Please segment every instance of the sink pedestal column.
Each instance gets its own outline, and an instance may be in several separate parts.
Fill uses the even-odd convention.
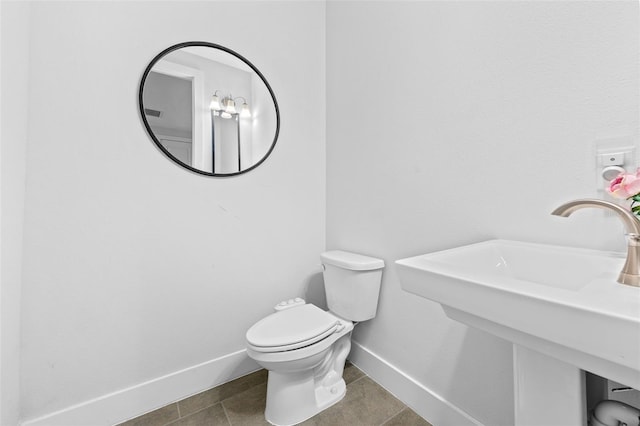
[[[575,366],[513,343],[515,426],[550,426],[554,425],[575,426],[583,426],[587,424],[585,385],[585,377],[584,372]]]

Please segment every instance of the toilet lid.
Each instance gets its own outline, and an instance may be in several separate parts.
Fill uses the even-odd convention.
[[[340,323],[337,318],[320,309],[312,304],[306,304],[300,306],[283,310],[270,315],[259,321],[248,330],[246,334],[247,342],[259,351],[272,352],[295,349],[312,344],[325,338],[334,332]]]

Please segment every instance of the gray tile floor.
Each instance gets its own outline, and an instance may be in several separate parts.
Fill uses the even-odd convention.
[[[123,423],[117,426],[255,426],[270,425],[264,418],[267,374],[266,370],[261,370],[251,374],[164,407]],[[340,402],[301,424],[305,426],[432,426],[408,407],[372,380],[356,367],[348,363],[343,376],[347,385],[347,394]]]

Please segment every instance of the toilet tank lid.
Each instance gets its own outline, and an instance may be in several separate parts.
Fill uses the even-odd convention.
[[[351,270],[372,270],[384,268],[384,260],[359,254],[338,250],[332,250],[320,254],[323,264],[328,264]]]

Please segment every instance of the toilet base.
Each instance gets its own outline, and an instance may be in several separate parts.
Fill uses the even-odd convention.
[[[304,372],[284,375],[270,371],[268,379],[267,398],[265,417],[269,423],[279,426],[289,426],[301,423],[340,401],[346,395],[346,384],[342,378],[331,386],[316,385],[313,377],[309,377]],[[291,377],[295,375],[307,377]]]
[[[315,367],[307,370],[287,372],[269,370],[267,386],[267,399],[265,413],[266,420],[273,425],[282,426],[289,426],[297,424],[310,418],[340,401],[346,395],[346,384],[342,377],[346,359],[351,347],[350,332],[336,341],[330,351],[325,355],[324,360]]]

